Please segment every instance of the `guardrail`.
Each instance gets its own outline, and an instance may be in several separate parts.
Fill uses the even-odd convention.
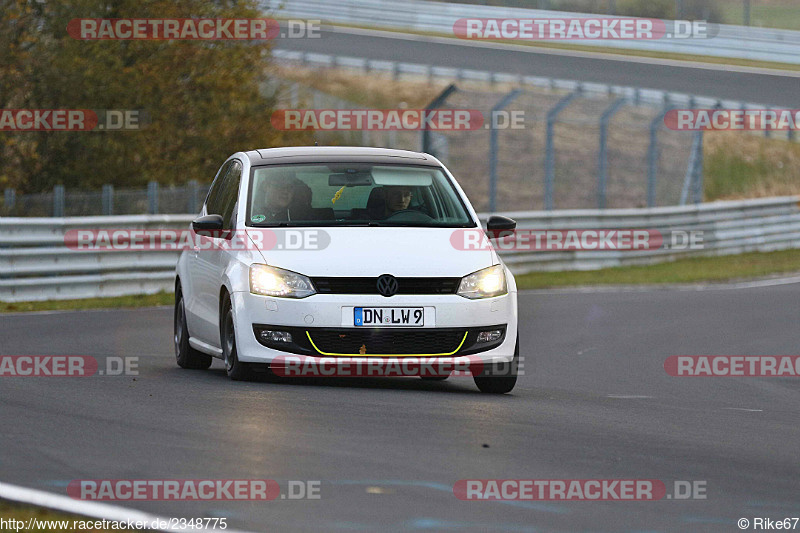
[[[337,23],[452,35],[454,22],[463,18],[538,18],[561,17],[570,18],[599,17],[603,15],[467,4],[445,3],[421,0],[407,0],[400,2],[393,0],[262,0],[262,7],[281,17],[293,17]],[[800,32],[794,31],[730,25],[718,25],[718,34],[712,38],[665,39],[655,40],[581,40],[580,44],[586,45],[651,51],[800,64]]]
[[[717,202],[686,206],[662,207],[640,209],[576,210],[503,213],[517,221],[519,229],[553,230],[592,229],[646,229],[659,231],[667,242],[674,232],[698,232],[702,240],[701,248],[693,249],[688,247],[642,251],[499,251],[505,261],[516,274],[543,271],[593,270],[612,267],[655,264],[695,256],[729,255],[756,251],[763,252],[800,248],[800,197],[793,196],[750,200]],[[484,222],[489,215],[481,215]]]
[[[717,202],[690,206],[632,209],[519,212],[503,214],[517,219],[519,229],[653,229],[666,235],[675,230],[687,232],[702,231],[703,246],[699,249],[640,251],[581,251],[535,252],[499,251],[514,273],[541,271],[590,270],[615,266],[658,263],[691,256],[719,255],[800,248],[800,196],[740,201]],[[86,217],[80,218],[0,218],[0,300],[6,302],[145,294],[172,290],[178,251],[77,251],[67,248],[64,242],[67,231],[74,229],[186,229],[193,215],[175,216]],[[489,215],[485,214],[480,217],[485,222]]]
[[[10,302],[71,299],[157,293],[161,291],[171,291],[174,286],[174,271],[180,251],[74,251],[65,246],[65,236],[70,229],[136,229],[141,230],[186,229],[195,215],[141,215],[137,216],[45,218],[0,218],[0,301]]]

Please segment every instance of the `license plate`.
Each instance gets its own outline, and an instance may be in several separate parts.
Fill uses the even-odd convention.
[[[424,308],[420,307],[356,307],[354,310],[354,326],[387,327],[420,327],[424,326]]]

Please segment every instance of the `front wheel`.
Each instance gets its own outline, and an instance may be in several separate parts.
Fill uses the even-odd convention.
[[[232,308],[229,296],[225,296],[225,299],[223,303],[220,323],[221,327],[220,330],[223,353],[227,374],[233,381],[246,381],[253,378],[252,368],[250,364],[240,362],[238,358],[237,352],[234,321]]]
[[[176,301],[174,313],[174,341],[177,364],[182,368],[189,369],[206,369],[210,367],[212,363],[212,357],[196,350],[190,346],[185,310],[185,305],[182,293],[179,289],[176,294]]]
[[[513,358],[510,363],[506,363],[486,364],[480,376],[474,376],[475,383],[481,392],[495,394],[504,394],[510,392],[516,386],[519,355],[519,336],[517,335],[515,350]]]

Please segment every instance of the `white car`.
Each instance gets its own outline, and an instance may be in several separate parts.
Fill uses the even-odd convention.
[[[176,269],[175,340],[177,363],[184,368],[209,368],[213,356],[224,360],[229,377],[244,380],[290,353],[315,358],[345,357],[392,362],[411,356],[454,362],[479,359],[484,370],[473,378],[481,392],[508,393],[516,384],[519,355],[517,293],[514,277],[490,245],[466,251],[454,244],[457,232],[482,231],[478,217],[453,175],[436,159],[428,154],[389,149],[339,147],[293,147],[234,153],[219,169],[200,213],[191,229],[219,245],[198,245],[182,253]],[[514,230],[515,221],[494,215],[488,222],[488,230]],[[447,379],[447,374],[428,378]]]

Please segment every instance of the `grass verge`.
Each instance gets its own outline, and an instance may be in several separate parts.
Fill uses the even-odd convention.
[[[709,282],[723,282],[733,280],[758,278],[774,275],[800,273],[800,249],[764,253],[756,252],[736,255],[682,259],[677,261],[646,266],[635,266],[611,268],[593,271],[553,272],[539,272],[515,276],[519,290],[602,285],[652,285]],[[8,303],[0,302],[0,312],[21,312],[55,310],[81,310],[111,308],[129,308],[173,305],[174,297],[172,293],[162,292],[152,295],[76,300]]]
[[[721,282],[733,280],[763,277],[778,274],[787,274],[800,272],[800,249],[765,253],[757,252],[738,255],[682,259],[677,261],[646,266],[635,266],[611,268],[594,271],[556,272],[551,273],[543,272],[516,276],[518,289],[538,289],[560,287],[606,285],[655,285],[680,283]]]
[[[800,195],[800,144],[778,139],[768,139],[759,136],[734,132],[710,132],[705,135],[705,172],[704,181],[705,197],[707,201],[791,195]]]
[[[114,308],[127,308],[148,307],[172,305],[174,301],[174,293],[161,292],[150,295],[138,295],[104,298],[97,298],[70,300],[55,300],[36,302],[0,302],[0,312],[24,312],[58,310],[80,310]]]

